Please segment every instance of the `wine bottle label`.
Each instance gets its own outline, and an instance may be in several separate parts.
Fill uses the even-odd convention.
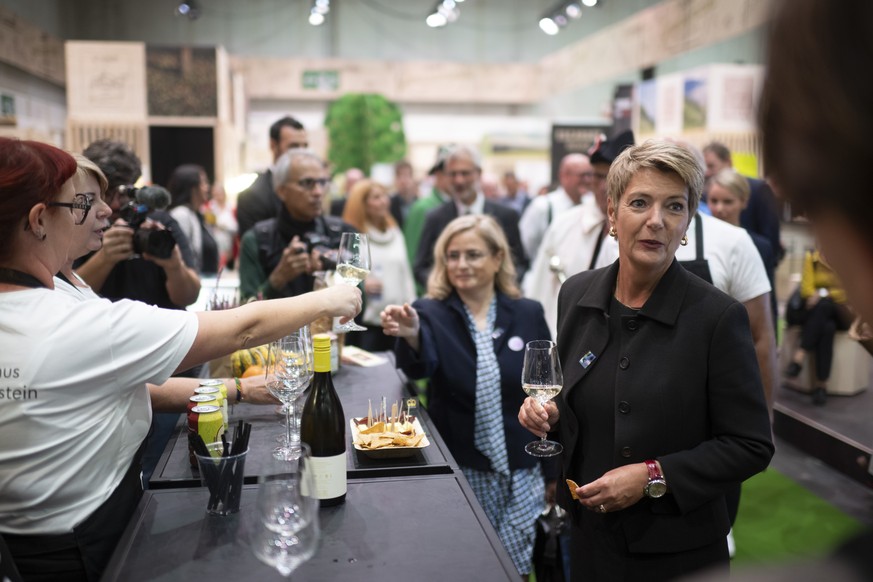
[[[332,499],[346,494],[347,488],[346,465],[346,451],[341,454],[329,457],[319,457],[313,456],[311,459],[311,465],[314,477],[317,499]]]

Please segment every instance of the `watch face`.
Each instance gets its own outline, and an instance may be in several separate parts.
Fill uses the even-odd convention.
[[[648,483],[646,490],[646,495],[651,498],[660,498],[666,493],[667,487],[666,483],[662,480],[653,480]]]

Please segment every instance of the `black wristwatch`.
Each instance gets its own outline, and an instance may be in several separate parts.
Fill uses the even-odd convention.
[[[650,498],[656,499],[664,496],[667,490],[667,485],[658,465],[653,459],[645,461],[648,470],[649,480],[644,489],[644,494]]]

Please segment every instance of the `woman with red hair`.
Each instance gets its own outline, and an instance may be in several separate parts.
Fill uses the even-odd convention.
[[[320,316],[351,318],[361,307],[360,291],[345,285],[288,299],[260,302],[233,310],[198,313],[163,309],[130,300],[79,299],[54,290],[53,276],[66,265],[80,229],[93,209],[89,193],[77,193],[74,184],[77,163],[67,152],[45,144],[0,137],[0,376],[4,392],[0,413],[0,532],[24,580],[98,580],[141,496],[139,454],[150,425],[151,411],[146,383],[161,384],[174,373],[242,348],[274,340]]]

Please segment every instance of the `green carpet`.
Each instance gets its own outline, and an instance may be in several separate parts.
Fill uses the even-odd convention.
[[[742,567],[826,554],[847,538],[861,529],[862,524],[775,470],[769,469],[744,483],[738,516],[734,529],[736,553],[731,565]]]

